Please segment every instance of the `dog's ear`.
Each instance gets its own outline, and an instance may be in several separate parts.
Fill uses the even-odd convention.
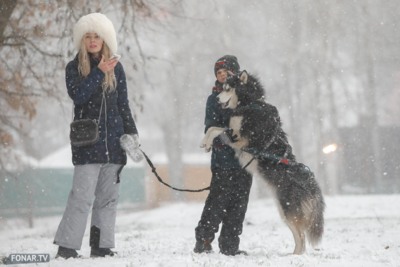
[[[246,70],[243,70],[240,74],[240,81],[244,83],[245,84],[247,84],[248,78],[248,74]]]

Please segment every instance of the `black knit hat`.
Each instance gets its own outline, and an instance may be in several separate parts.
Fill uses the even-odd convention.
[[[240,66],[236,57],[232,55],[225,55],[216,61],[214,68],[215,76],[217,75],[217,71],[222,68],[232,72],[234,73],[238,73],[240,69]]]

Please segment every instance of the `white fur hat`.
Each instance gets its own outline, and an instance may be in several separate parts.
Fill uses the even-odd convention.
[[[92,13],[81,17],[75,25],[73,32],[74,45],[78,51],[80,49],[81,41],[84,35],[89,32],[95,32],[101,37],[111,50],[111,54],[116,54],[118,46],[117,45],[116,33],[112,22],[104,15],[100,13]]]

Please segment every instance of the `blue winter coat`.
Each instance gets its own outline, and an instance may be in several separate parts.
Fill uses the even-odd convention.
[[[205,132],[211,127],[229,127],[229,120],[233,110],[227,109],[223,109],[220,105],[217,100],[217,96],[222,90],[221,85],[216,81],[216,85],[213,89],[212,94],[208,97],[206,106],[205,125]],[[211,168],[213,171],[222,170],[232,170],[241,169],[240,163],[235,156],[235,152],[230,146],[226,145],[221,142],[220,138],[215,138],[213,142],[211,160]]]
[[[120,136],[124,134],[137,134],[138,132],[130,110],[127,92],[126,76],[121,62],[117,64],[114,70],[117,83],[116,90],[112,92],[106,92],[99,123],[99,138],[98,142],[92,145],[81,147],[72,146],[72,161],[74,165],[110,163],[125,165],[127,158],[119,143]],[[83,118],[98,119],[102,100],[102,85],[105,75],[97,66],[99,62],[91,58],[91,71],[86,78],[81,76],[78,71],[78,54],[74,59],[66,65],[66,84],[69,95],[73,101],[74,105],[74,121]]]

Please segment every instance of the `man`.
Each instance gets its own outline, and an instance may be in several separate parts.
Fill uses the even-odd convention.
[[[247,207],[252,180],[252,176],[244,170],[243,170],[235,156],[234,150],[227,145],[223,144],[219,138],[215,138],[212,149],[211,164],[212,178],[210,188],[210,192],[206,200],[204,208],[198,225],[195,230],[196,242],[194,253],[208,253],[212,251],[211,243],[219,229],[219,224],[222,223],[220,235],[218,240],[221,253],[226,255],[233,256],[240,254],[248,255],[245,251],[239,250],[239,246],[240,240],[239,236],[242,232],[243,224]],[[217,60],[214,66],[214,72],[217,79],[210,95],[207,100],[205,122],[205,132],[211,127],[228,127],[232,110],[222,108],[217,101],[217,96],[222,90],[222,86],[228,76],[239,72],[240,67],[236,57],[231,55],[226,55]]]

